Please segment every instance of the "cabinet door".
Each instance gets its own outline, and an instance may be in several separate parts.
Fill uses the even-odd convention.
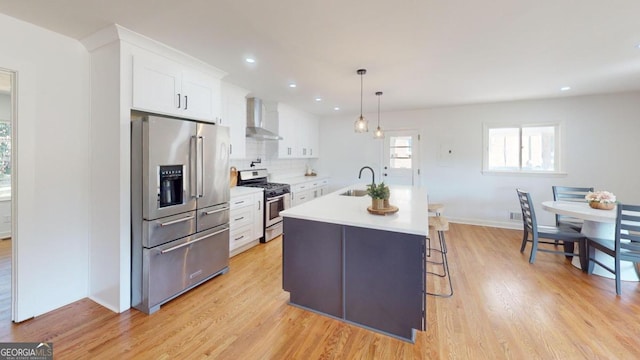
[[[308,150],[307,151],[307,157],[312,158],[319,158],[319,120],[315,118],[308,118],[306,137]]]
[[[313,194],[311,190],[302,190],[304,191],[299,191],[295,192],[293,197],[292,200],[292,206],[296,206],[304,203],[312,199],[313,199]]]
[[[220,124],[230,127],[230,137],[231,145],[230,158],[235,159],[244,159],[246,156],[246,123],[247,115],[246,95],[248,92],[243,89],[237,88],[227,84],[223,84],[222,90],[223,106],[223,110]]]
[[[253,235],[254,233],[253,239],[261,239],[264,235],[264,203],[263,192],[258,193],[254,194],[254,201],[255,199],[254,207],[255,211],[254,222]]]
[[[177,95],[181,85],[181,71],[179,65],[167,59],[156,56],[144,54],[138,54],[134,56],[133,73],[133,95],[132,104],[135,109],[160,113],[176,115],[180,115],[180,101]]]
[[[180,96],[182,97],[181,109],[182,107],[185,116],[198,119],[207,120],[213,122],[220,117],[220,81],[204,74],[191,71],[184,71],[182,79]]]
[[[292,158],[297,157],[296,137],[296,133],[295,120],[289,112],[285,111],[279,111],[279,121],[278,128],[279,134],[284,139],[279,141],[278,153],[280,158]]]

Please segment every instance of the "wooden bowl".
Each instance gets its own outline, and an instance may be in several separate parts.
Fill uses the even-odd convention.
[[[603,210],[611,210],[615,208],[616,204],[614,203],[604,203],[596,201],[590,201],[589,204],[591,208]]]

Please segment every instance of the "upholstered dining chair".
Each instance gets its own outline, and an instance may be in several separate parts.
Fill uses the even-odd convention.
[[[557,186],[552,186],[553,196],[553,201],[563,201],[586,202],[585,197],[589,191],[594,192],[594,187],[579,187]],[[568,227],[581,232],[583,221],[584,220],[565,215],[555,214],[556,226],[561,227]]]
[[[587,238],[588,258],[588,273],[591,274],[596,263],[608,271],[614,274],[615,278],[616,294],[621,296],[621,280],[620,271],[621,261],[640,262],[640,205],[617,204],[617,213],[615,229],[615,239],[613,240],[594,238]],[[614,268],[604,264],[595,258],[595,250],[597,249],[614,258]]]
[[[534,263],[538,251],[551,253],[564,254],[570,261],[574,255],[574,246],[577,241],[581,254],[585,254],[586,248],[586,240],[583,235],[573,229],[563,227],[538,225],[531,197],[529,193],[520,189],[516,189],[522,211],[523,221],[523,237],[520,252],[524,252],[527,242],[532,242],[532,247],[529,262]],[[553,245],[554,249],[545,248],[540,248],[539,244]],[[557,242],[562,242],[563,250],[555,249],[560,244]],[[540,238],[554,240],[550,241],[540,240]]]

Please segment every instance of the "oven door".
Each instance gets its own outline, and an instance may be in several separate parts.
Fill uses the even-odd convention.
[[[269,227],[282,221],[282,217],[280,216],[280,212],[290,208],[290,193],[285,194],[271,198],[267,198],[266,202],[267,206],[265,208],[266,212],[265,219],[265,227]]]

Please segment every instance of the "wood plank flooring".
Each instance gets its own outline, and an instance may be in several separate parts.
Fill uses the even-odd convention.
[[[427,331],[417,333],[416,343],[412,344],[287,305],[288,294],[281,289],[281,238],[262,244],[231,259],[231,271],[162,306],[159,312],[148,316],[133,309],[117,315],[89,300],[83,300],[20,324],[11,324],[5,317],[0,326],[0,341],[52,341],[55,359],[373,359],[640,359],[640,284],[623,281],[623,295],[616,298],[613,280],[585,274],[575,268],[561,255],[539,253],[535,265],[528,264],[529,246],[523,255],[519,252],[521,231],[452,224],[447,236],[449,258],[455,293],[452,298],[428,297]],[[445,286],[444,280],[429,276],[429,291],[439,291]]]

